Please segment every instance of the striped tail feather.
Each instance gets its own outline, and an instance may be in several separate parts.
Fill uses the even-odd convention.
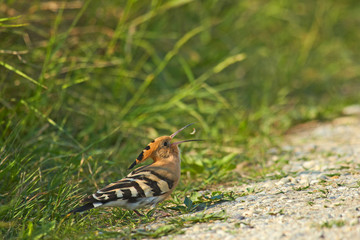
[[[83,212],[96,207],[94,205],[93,203],[88,203],[84,205],[76,208],[70,211],[69,213],[74,213]]]

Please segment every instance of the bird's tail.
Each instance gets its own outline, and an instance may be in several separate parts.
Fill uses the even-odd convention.
[[[95,207],[93,203],[88,203],[80,207],[78,207],[70,211],[68,214],[82,212],[86,211]]]

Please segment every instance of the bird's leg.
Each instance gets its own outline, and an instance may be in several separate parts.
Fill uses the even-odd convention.
[[[136,210],[132,210],[140,217],[144,217],[144,215],[140,213]]]
[[[151,216],[155,215],[156,218],[161,218],[173,216],[171,214],[165,211],[160,209],[155,209],[155,208],[151,210],[148,212],[152,215]]]

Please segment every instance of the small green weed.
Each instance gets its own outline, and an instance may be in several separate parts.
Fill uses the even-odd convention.
[[[284,215],[284,210],[282,209],[277,212],[269,212],[268,215],[275,216],[280,215]]]
[[[311,186],[309,185],[305,186],[301,186],[296,188],[292,188],[296,191],[302,191],[307,189]]]
[[[341,227],[345,225],[346,223],[346,221],[342,220],[330,220],[332,221],[327,221],[321,224],[320,227],[323,228]]]
[[[342,175],[339,173],[333,173],[331,174],[326,174],[327,177],[338,177]]]
[[[232,192],[226,192],[214,191],[207,195],[196,192],[192,194],[188,197],[186,196],[184,201],[183,204],[177,204],[176,206],[168,207],[168,209],[170,209],[178,211],[182,213],[188,213],[198,211],[205,209],[210,206],[215,204],[227,201],[234,201],[235,199],[235,194]],[[172,202],[175,203],[175,201]]]
[[[312,201],[308,201],[307,204],[311,206],[313,206],[315,203]]]
[[[324,195],[319,196],[322,198],[327,198],[329,193],[329,190],[327,189],[319,189],[318,191],[322,193]]]

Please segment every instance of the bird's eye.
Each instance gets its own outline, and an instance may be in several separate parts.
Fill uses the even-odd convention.
[[[167,146],[169,144],[166,142],[164,142],[164,146]]]

